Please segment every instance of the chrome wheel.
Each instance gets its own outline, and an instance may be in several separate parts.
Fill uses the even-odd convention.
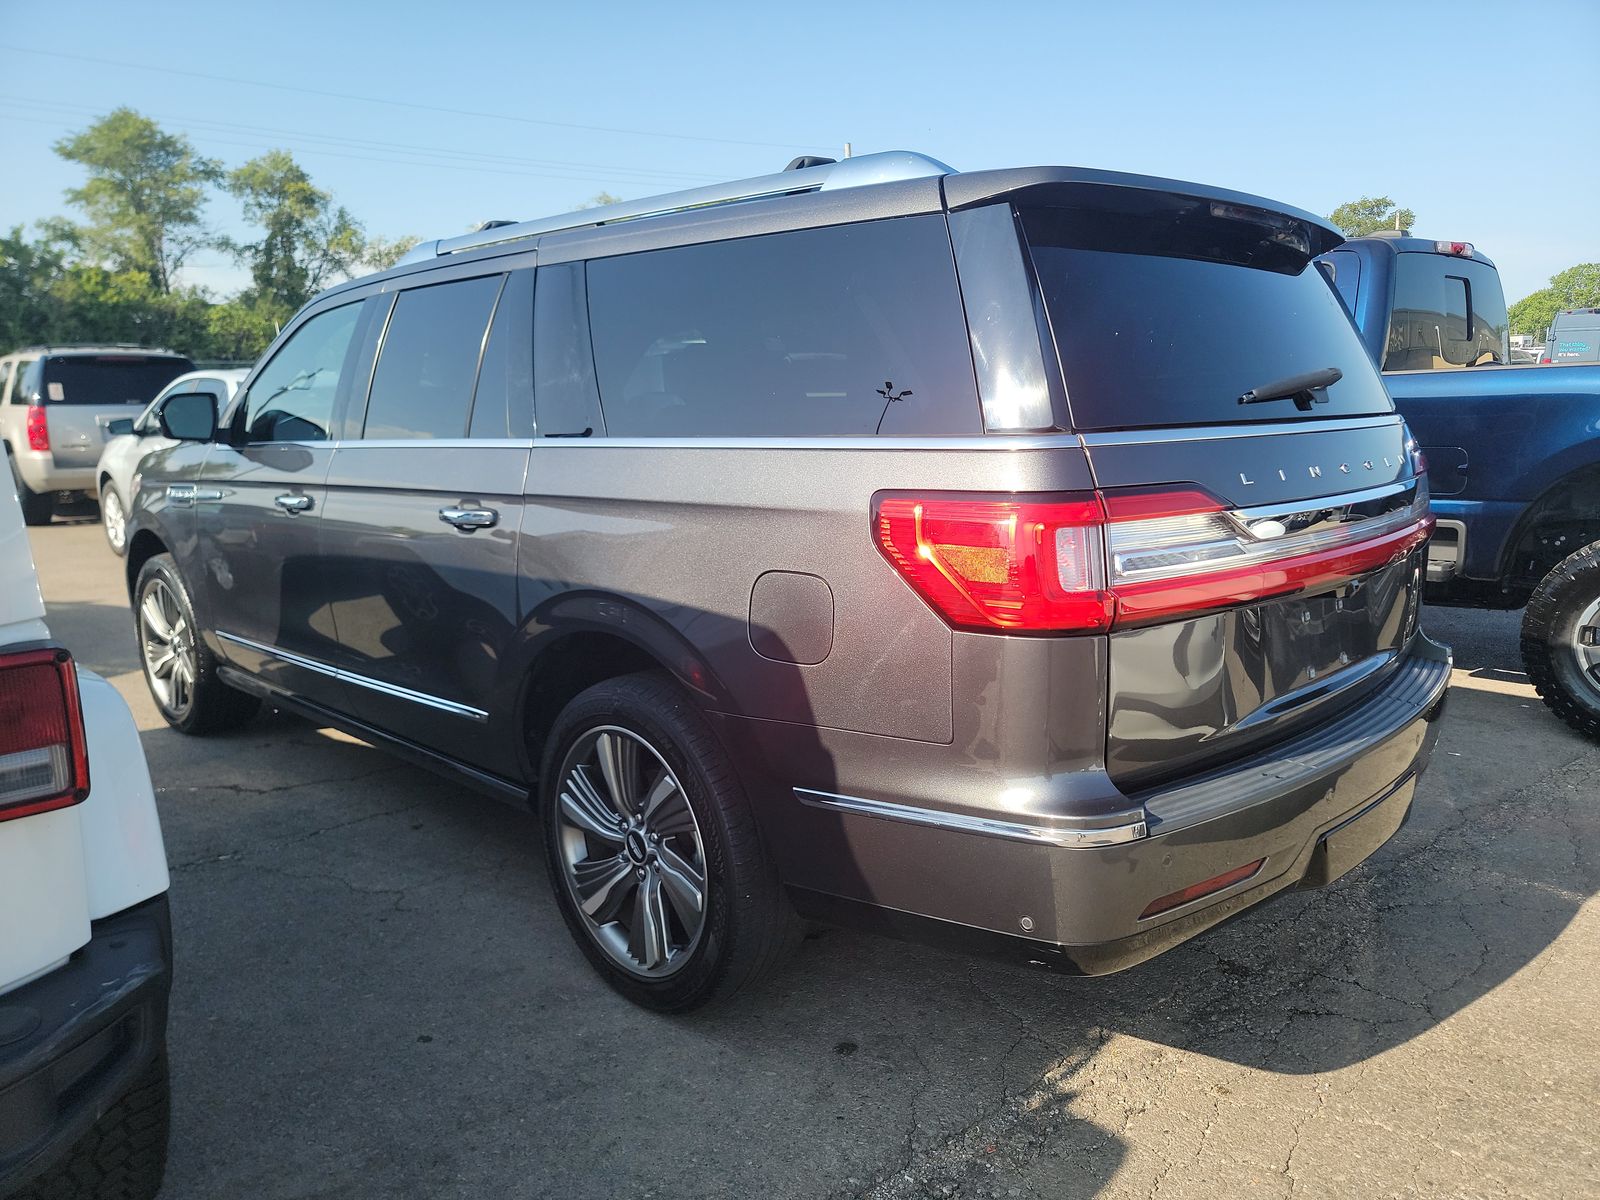
[[[100,501],[103,525],[109,542],[114,549],[120,553],[125,548],[126,534],[126,513],[114,487],[109,484],[101,493]]]
[[[602,726],[584,733],[563,761],[557,798],[558,855],[567,889],[590,936],[613,962],[636,977],[656,979],[671,975],[685,965],[702,936],[707,905],[707,874],[702,834],[680,781],[660,753],[638,735],[618,726]]]
[[[193,633],[188,626],[177,598],[168,582],[158,577],[151,580],[142,597],[139,610],[141,652],[148,684],[157,701],[174,717],[185,716],[193,705],[196,674],[196,659]]]
[[[1597,597],[1580,612],[1574,624],[1570,638],[1570,646],[1580,671],[1592,687],[1600,691],[1600,597]]]

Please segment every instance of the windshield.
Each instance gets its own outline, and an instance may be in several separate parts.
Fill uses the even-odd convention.
[[[134,355],[75,355],[47,358],[43,367],[41,389],[47,403],[94,405],[146,404],[174,378],[194,369],[189,361],[183,358]]]
[[[1292,420],[1388,413],[1393,405],[1328,278],[1312,264],[1293,223],[1269,214],[1182,198],[1165,197],[1147,211],[1052,208],[1024,210],[1023,221],[1059,354],[1074,428],[1093,430]],[[1241,405],[1240,396],[1304,376],[1332,377],[1332,367],[1339,379],[1309,395]]]

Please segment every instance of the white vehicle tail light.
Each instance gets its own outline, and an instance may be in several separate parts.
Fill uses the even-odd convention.
[[[70,653],[57,647],[0,654],[0,822],[77,804],[88,796],[89,784],[87,748],[75,668]]]
[[[1271,509],[1232,510],[1205,491],[1190,488],[1070,494],[1063,496],[880,495],[874,505],[878,548],[919,594],[955,628],[979,631],[1050,634],[1099,632],[1163,621],[1288,594],[1333,588],[1403,558],[1423,544],[1433,529],[1424,477],[1400,485]]]

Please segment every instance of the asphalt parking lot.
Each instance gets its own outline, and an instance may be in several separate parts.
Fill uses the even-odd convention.
[[[167,839],[178,964],[171,1019],[175,1123],[166,1197],[943,1197],[1600,1196],[1600,902],[1600,752],[1546,713],[1518,669],[1516,613],[1430,610],[1425,628],[1456,646],[1458,670],[1438,752],[1407,826],[1392,844],[1330,890],[1290,895],[1122,977],[1074,981],[839,931],[814,936],[777,980],[726,1009],[682,1019],[651,1017],[613,996],[589,970],[554,909],[530,817],[430,777],[361,743],[280,714],[203,742],[167,730],[140,678],[120,568],[94,523],[30,530],[54,634],[127,696],[142,731]]]

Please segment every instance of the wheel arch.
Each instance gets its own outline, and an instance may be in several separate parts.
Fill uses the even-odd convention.
[[[130,604],[132,604],[139,575],[145,563],[157,555],[168,552],[168,548],[157,533],[149,529],[140,529],[128,539],[125,561],[125,578]]]
[[[1507,587],[1517,591],[1530,589],[1563,559],[1581,547],[1600,540],[1600,461],[1591,461],[1554,480],[1522,511],[1502,551],[1499,575]]]
[[[663,671],[707,709],[725,708],[729,694],[704,657],[674,626],[639,602],[612,593],[585,591],[560,596],[537,610],[527,626],[521,652],[516,655],[518,687],[516,699],[517,727],[521,733],[525,771],[536,797],[545,739],[562,709],[584,690],[608,679],[646,671]]]

